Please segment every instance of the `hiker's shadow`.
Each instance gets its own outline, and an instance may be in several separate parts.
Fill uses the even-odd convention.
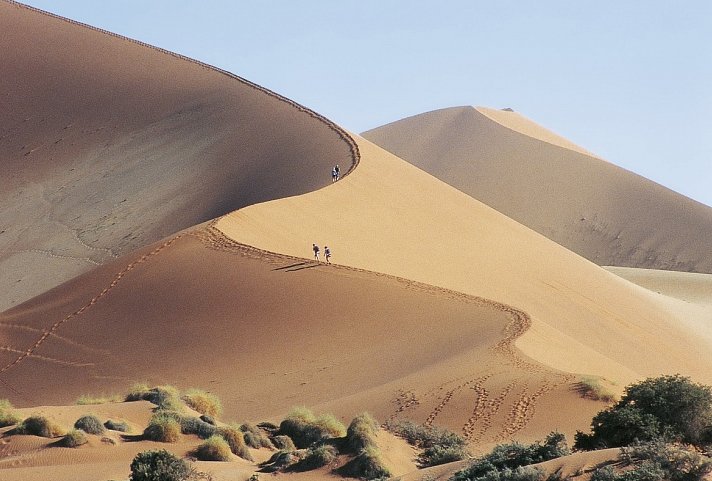
[[[309,261],[305,261],[297,263],[291,265],[280,267],[273,269],[274,271],[278,271],[291,272],[318,267],[323,264],[316,262],[316,263]]]

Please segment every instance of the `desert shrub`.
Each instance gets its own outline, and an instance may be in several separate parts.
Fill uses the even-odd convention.
[[[165,450],[159,451],[148,451],[140,453],[134,458],[131,464],[131,470],[130,481],[185,481],[191,472],[188,463]]]
[[[515,468],[504,468],[500,470],[491,470],[479,476],[471,478],[466,478],[470,481],[542,481],[550,479],[546,477],[544,471],[537,467],[529,466],[522,466]]]
[[[579,386],[582,394],[585,398],[607,402],[612,402],[616,401],[616,397],[615,393],[605,386],[604,386],[601,378],[589,376],[585,376],[580,379]]]
[[[279,430],[279,426],[273,423],[269,422],[261,422],[257,424],[257,427],[261,428],[262,430],[267,432],[271,434],[271,435],[277,433]]]
[[[370,414],[365,412],[360,414],[354,418],[347,429],[346,440],[346,446],[351,452],[358,453],[362,450],[367,448],[376,446],[376,441],[375,437],[379,427],[377,422]]]
[[[240,430],[243,432],[245,444],[255,449],[259,449],[263,447],[268,448],[274,448],[267,434],[253,424],[245,423],[240,426]]]
[[[122,398],[118,395],[103,395],[99,396],[89,395],[81,395],[75,402],[75,404],[80,405],[92,405],[112,403],[121,402]]]
[[[104,433],[105,429],[99,418],[93,415],[84,415],[75,422],[74,427],[83,431],[89,434],[100,435]]]
[[[207,439],[214,435],[217,430],[216,426],[207,423],[196,417],[181,416],[179,420],[181,428],[181,432],[184,434],[193,434],[197,435],[202,439]]]
[[[199,419],[205,422],[214,426],[216,425],[216,421],[215,418],[209,415],[202,414]]]
[[[222,406],[220,401],[216,395],[198,389],[189,389],[182,397],[186,404],[201,414],[216,417],[220,415],[222,411]]]
[[[145,429],[143,434],[146,439],[155,441],[173,443],[179,440],[181,432],[180,416],[177,413],[160,411],[153,415],[148,425]]]
[[[466,468],[456,473],[452,479],[456,481],[469,481],[483,479],[490,479],[495,480],[500,478],[483,478],[491,472],[504,473],[507,469],[507,476],[529,475],[523,472],[516,472],[518,468],[560,457],[570,454],[564,435],[557,432],[553,432],[548,435],[543,444],[538,442],[527,445],[516,442],[508,444],[497,445],[490,453],[476,459]],[[519,478],[502,478],[506,479],[521,479]]]
[[[338,472],[343,476],[359,478],[371,480],[390,477],[391,473],[382,461],[379,450],[374,446],[368,446],[360,451],[359,454],[339,469]]]
[[[129,389],[127,393],[124,398],[125,402],[144,400],[148,394],[151,388],[147,383],[134,383]]]
[[[280,450],[271,456],[269,460],[261,464],[261,471],[271,473],[287,469],[294,465],[302,459],[303,459],[303,452],[291,451],[282,451]]]
[[[52,438],[60,436],[64,434],[63,429],[53,422],[45,417],[37,415],[33,415],[26,419],[15,428],[15,432],[18,434],[34,435],[48,438]]]
[[[111,430],[121,432],[129,432],[130,428],[128,424],[123,421],[119,421],[107,420],[104,424],[105,428]]]
[[[306,448],[317,442],[331,438],[342,437],[346,434],[346,430],[342,423],[337,420],[331,415],[324,415],[317,417],[309,410],[305,408],[294,408],[280,425],[279,434],[289,436],[298,448]]]
[[[647,468],[653,467],[658,468],[665,473],[664,479],[671,481],[689,481],[702,479],[712,471],[712,459],[702,454],[693,448],[680,444],[668,444],[660,440],[649,442],[637,443],[629,447],[621,448],[621,458],[624,462],[634,465],[642,471]]]
[[[125,401],[131,401],[146,400],[156,405],[158,410],[163,410],[178,411],[182,409],[183,405],[177,388],[167,385],[148,388],[146,384],[137,384],[132,387],[130,391],[125,397]]]
[[[229,444],[222,436],[214,435],[209,438],[197,447],[195,451],[195,455],[198,460],[205,461],[230,461],[231,450]]]
[[[230,425],[218,428],[217,434],[225,439],[229,446],[232,453],[240,457],[249,461],[253,461],[254,460],[244,440],[244,434],[238,426]]]
[[[296,447],[293,442],[291,438],[285,435],[277,435],[272,438],[272,442],[275,447],[279,450],[288,452],[296,450]]]
[[[423,449],[418,460],[421,467],[432,466],[462,459],[467,455],[466,442],[462,437],[444,428],[416,424],[410,421],[392,421],[385,426],[388,430],[402,437],[410,444]]]
[[[627,387],[621,400],[612,407],[598,413],[593,419],[591,427],[591,434],[577,433],[575,449],[589,449],[601,447],[621,447],[636,441],[649,441],[659,437],[673,438],[683,442],[699,445],[712,440],[712,388],[692,382],[689,378],[677,375],[647,379]]]
[[[80,429],[72,429],[57,443],[61,446],[71,448],[77,447],[87,443],[88,440],[84,431]]]
[[[20,416],[15,412],[14,408],[10,402],[6,399],[0,399],[0,428],[17,424],[22,420]]]
[[[338,453],[334,446],[323,444],[309,449],[305,457],[295,464],[294,464],[293,469],[300,471],[304,471],[316,469],[333,463],[336,459]]]

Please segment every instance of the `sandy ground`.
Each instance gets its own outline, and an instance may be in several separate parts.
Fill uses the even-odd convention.
[[[480,107],[455,107],[421,114],[391,123],[364,133],[364,137],[453,186],[597,264],[696,272],[712,273],[712,208],[699,203],[603,160],[517,113]]]

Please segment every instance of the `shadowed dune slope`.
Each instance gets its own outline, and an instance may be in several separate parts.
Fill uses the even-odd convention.
[[[231,242],[214,229],[204,227],[149,247],[91,271],[0,315],[0,398],[8,397],[18,406],[67,403],[86,393],[120,393],[135,381],[177,384],[180,388],[199,387],[215,392],[223,401],[226,420],[278,420],[294,405],[307,405],[343,416],[345,422],[361,411],[369,411],[381,421],[401,417],[448,426],[476,444],[490,444],[516,435],[528,440],[543,436],[553,424],[571,435],[577,429],[584,429],[600,404],[582,399],[574,390],[574,378],[525,359],[514,347],[514,340],[527,328],[527,317],[500,304],[393,277],[271,254]]]
[[[501,302],[526,312],[533,318],[532,327],[516,344],[535,359],[565,371],[603,375],[623,385],[636,378],[668,372],[683,372],[709,382],[712,359],[709,340],[697,336],[697,328],[705,324],[705,317],[687,319],[684,325],[662,296],[627,282],[363,139],[357,138],[362,157],[358,167],[348,178],[317,192],[247,207],[223,217],[216,226],[235,240],[275,252],[307,256],[313,241],[331,246],[335,262],[406,278]]]
[[[201,64],[138,43],[2,0],[0,2],[0,161],[3,185],[0,195],[0,312],[117,256],[237,208],[257,202],[307,192],[329,183],[331,166],[339,162],[345,172],[352,163],[352,151],[343,134],[334,125],[314,113],[261,88]]]
[[[385,125],[363,133],[364,137],[453,186],[597,264],[696,272],[712,273],[712,209],[633,173],[606,162],[516,113],[485,108],[457,107],[428,112]]]

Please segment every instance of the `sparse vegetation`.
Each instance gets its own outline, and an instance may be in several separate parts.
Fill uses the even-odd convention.
[[[207,415],[201,415],[199,419],[207,423],[215,426],[216,425],[216,421],[214,417]]]
[[[218,428],[217,434],[226,440],[232,453],[242,458],[250,461],[254,460],[245,443],[244,434],[237,425],[229,425]]]
[[[278,434],[289,436],[298,448],[306,448],[317,442],[325,439],[343,437],[346,433],[346,429],[341,422],[331,415],[323,415],[316,417],[311,411],[306,408],[294,408],[282,422]]]
[[[433,466],[462,459],[467,455],[466,442],[461,436],[443,428],[416,424],[410,421],[394,421],[387,424],[386,429],[404,438],[408,443],[423,449],[418,460],[421,467]]]
[[[0,399],[0,428],[2,427],[11,426],[20,423],[22,420],[20,416],[15,412],[14,408],[10,402],[6,399]]]
[[[376,433],[379,427],[375,419],[368,413],[364,412],[355,417],[350,424],[347,430],[346,441],[347,448],[352,452],[357,453],[367,448],[376,446]]]
[[[381,458],[379,450],[374,446],[369,446],[359,451],[358,455],[351,460],[338,470],[340,475],[371,480],[390,477],[391,473],[384,464]]]
[[[88,440],[84,431],[80,429],[72,429],[62,438],[58,444],[63,447],[74,448],[86,444]]]
[[[615,393],[609,388],[604,385],[604,380],[598,377],[588,376],[583,376],[579,383],[580,391],[583,397],[593,400],[608,402],[613,402],[617,400]]]
[[[544,478],[542,472],[524,468],[530,465],[570,454],[564,435],[557,432],[553,432],[548,435],[543,444],[538,442],[527,445],[516,442],[497,446],[488,454],[476,459],[466,468],[456,473],[451,480],[458,481],[466,481],[529,480],[538,481]]]
[[[201,414],[216,417],[220,415],[222,411],[222,406],[218,397],[203,390],[197,389],[189,389],[182,397],[186,404]]]
[[[167,385],[150,388],[144,382],[133,386],[125,397],[125,401],[131,401],[146,400],[156,405],[158,410],[179,411],[184,407],[180,397],[179,391],[175,387]]]
[[[277,435],[272,438],[272,442],[275,447],[279,450],[289,452],[296,450],[296,447],[293,442],[288,436],[284,435]]]
[[[267,434],[255,425],[248,423],[240,425],[240,429],[244,434],[244,442],[250,447],[255,449],[266,448],[272,448],[274,447]]]
[[[93,415],[84,415],[75,422],[74,427],[83,431],[89,434],[100,435],[104,433],[105,429],[99,418]]]
[[[188,463],[165,450],[158,451],[148,451],[140,453],[134,458],[131,464],[131,470],[130,481],[185,481],[191,473]]]
[[[582,450],[625,446],[638,441],[649,441],[662,437],[678,440],[682,442],[698,445],[712,441],[712,388],[694,383],[687,377],[675,375],[648,379],[627,387],[621,400],[613,406],[597,414],[592,421],[590,434],[577,432],[574,447]]]
[[[221,436],[217,435],[213,435],[196,448],[195,454],[197,459],[203,461],[230,461],[231,449],[227,441]]]
[[[307,452],[305,457],[295,464],[293,465],[293,469],[299,471],[304,471],[316,469],[330,464],[335,461],[338,453],[335,447],[327,444],[323,444],[318,446],[310,448]]]
[[[33,415],[26,419],[15,428],[15,433],[18,434],[32,435],[50,438],[58,437],[64,434],[64,430],[54,422],[43,416]]]
[[[87,395],[81,395],[75,402],[75,404],[80,405],[93,405],[113,403],[121,402],[122,400],[121,396],[117,395],[103,395],[99,396]]]
[[[216,426],[209,424],[202,420],[196,417],[178,416],[181,428],[181,432],[184,434],[194,434],[203,439],[207,439],[214,435],[217,430]]]
[[[104,424],[106,429],[125,433],[130,432],[129,424],[123,421],[119,421],[107,420]]]
[[[145,429],[143,434],[146,439],[162,442],[173,443],[179,440],[181,432],[180,416],[175,413],[160,411],[153,415],[148,425]]]

